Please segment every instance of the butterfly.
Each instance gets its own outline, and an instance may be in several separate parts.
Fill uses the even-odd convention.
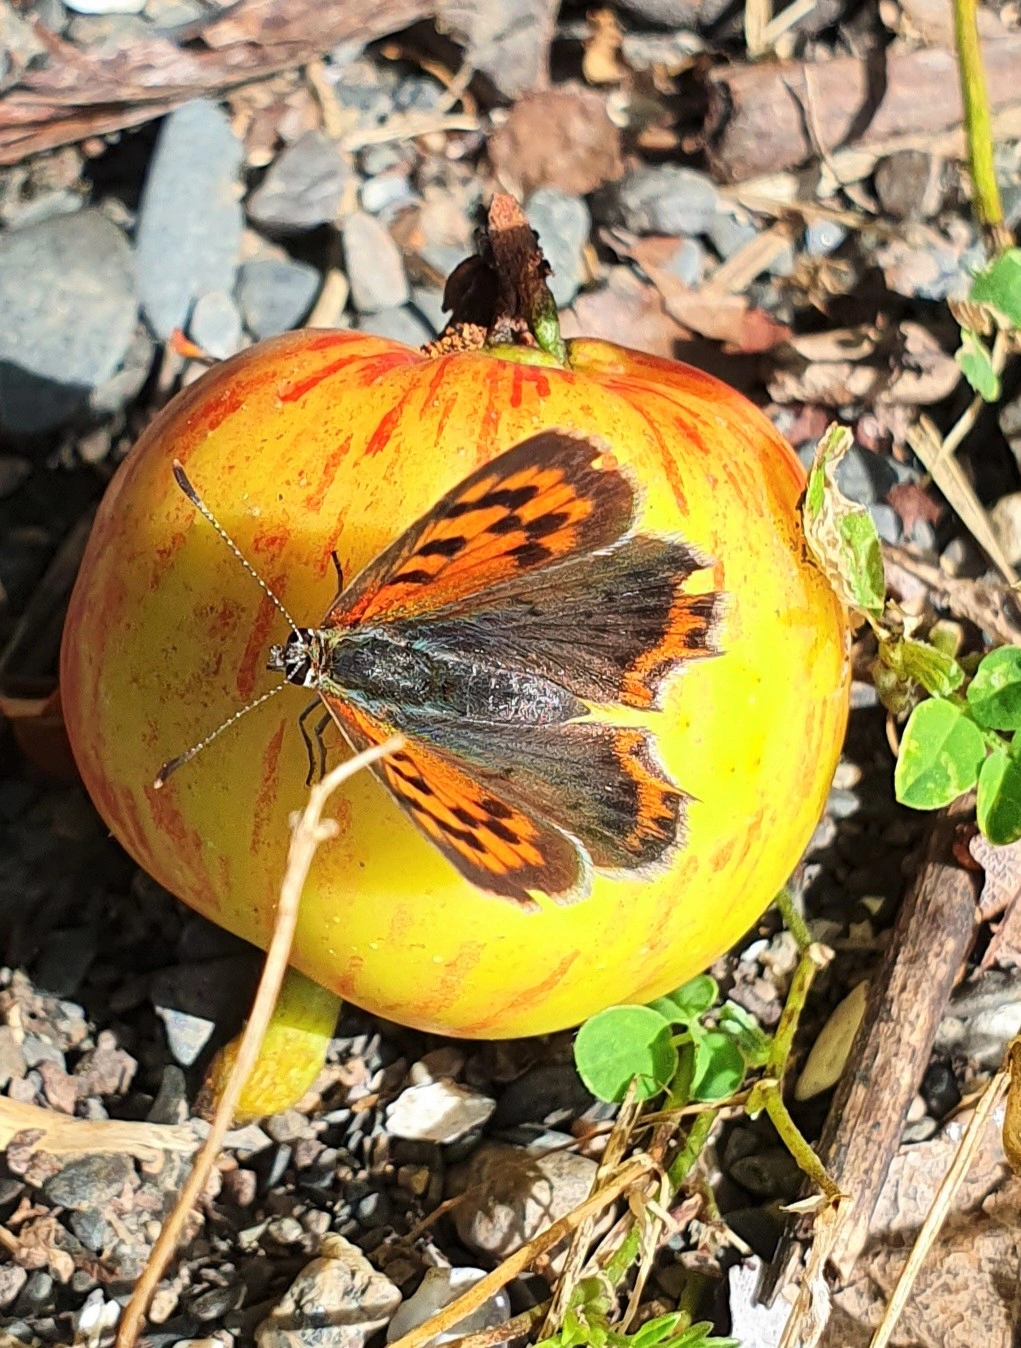
[[[422,833],[477,888],[534,909],[536,892],[564,904],[587,896],[595,870],[638,875],[664,863],[683,840],[686,796],[660,766],[653,730],[612,709],[659,709],[666,680],[685,661],[716,654],[723,595],[685,592],[689,578],[710,563],[681,540],[634,533],[639,494],[606,445],[584,434],[547,429],[517,444],[465,478],[344,587],[318,628],[294,626],[286,643],[270,650],[268,668],[318,695],[300,719],[312,762],[305,718],[325,706],[316,739],[333,719],[355,752],[401,734],[404,746],[377,762],[372,769]],[[233,543],[205,508],[177,465],[178,482],[240,557]],[[163,769],[162,780],[194,750]]]

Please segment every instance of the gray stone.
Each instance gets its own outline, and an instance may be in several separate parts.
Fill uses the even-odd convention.
[[[115,1230],[98,1209],[87,1209],[82,1211],[74,1211],[69,1218],[69,1224],[74,1234],[86,1248],[97,1254],[102,1254],[104,1250],[111,1246],[118,1236]]]
[[[615,197],[622,223],[635,232],[672,235],[703,234],[708,230],[716,215],[719,199],[716,187],[706,175],[695,170],[670,164],[653,166],[639,166],[629,169],[616,188]]]
[[[402,306],[394,308],[388,308],[375,313],[359,315],[354,325],[358,330],[416,347],[423,345],[431,341],[435,335],[431,327],[412,309]]]
[[[246,203],[249,219],[264,230],[282,234],[300,233],[336,221],[352,178],[352,169],[337,144],[322,132],[313,130],[305,133],[274,160],[262,182]]]
[[[621,9],[641,20],[667,28],[691,28],[697,25],[700,14],[699,0],[621,0]]]
[[[118,370],[94,389],[89,400],[90,411],[100,417],[118,412],[137,396],[141,390],[151,370],[155,353],[155,345],[144,323],[139,321]]]
[[[902,533],[902,524],[899,516],[893,507],[885,503],[880,502],[869,506],[868,509],[880,538],[887,543],[894,544],[899,543]]]
[[[342,234],[347,274],[351,289],[352,302],[359,313],[373,313],[403,305],[409,298],[410,292],[400,252],[387,230],[379,221],[365,212],[354,212],[343,223]]]
[[[0,235],[0,425],[10,431],[30,434],[50,430],[69,420],[86,402],[92,390],[115,373],[128,348],[135,327],[137,308],[133,259],[128,244],[120,230],[101,211],[89,210],[70,216],[56,216],[39,224]]]
[[[242,323],[241,316],[231,295],[220,289],[204,293],[198,298],[193,309],[189,323],[189,337],[207,354],[217,359],[225,359],[233,355],[240,349],[242,338]]]
[[[157,1005],[156,1012],[164,1024],[168,1047],[175,1061],[183,1067],[189,1067],[197,1061],[215,1029],[215,1021],[174,1009]]]
[[[387,1324],[401,1302],[401,1292],[388,1278],[375,1270],[358,1248],[340,1236],[329,1236],[323,1240],[322,1256],[309,1263],[298,1276],[270,1315],[255,1331],[256,1348],[361,1348],[373,1334]]]
[[[697,239],[687,238],[679,241],[679,245],[667,263],[666,270],[680,279],[685,285],[694,286],[700,284],[703,278],[706,264],[706,252]]]
[[[896,475],[890,467],[887,457],[864,449],[857,445],[852,445],[838,466],[836,474],[837,485],[843,494],[857,504],[870,506],[883,499],[896,480]]]
[[[760,231],[753,221],[745,215],[726,209],[716,212],[707,231],[709,239],[722,259],[728,259],[757,237]]]
[[[823,256],[832,252],[843,242],[847,235],[847,229],[837,221],[822,219],[817,219],[808,224],[805,235],[805,246],[808,253],[813,256]]]
[[[458,1187],[464,1194],[463,1201],[454,1208],[453,1218],[459,1237],[466,1247],[487,1259],[499,1260],[518,1249],[542,1230],[572,1210],[588,1197],[597,1166],[595,1161],[568,1151],[555,1151],[539,1154],[503,1144],[487,1143],[478,1149],[460,1173]]]
[[[381,174],[366,181],[362,186],[360,196],[362,208],[371,214],[394,213],[398,207],[412,204],[415,198],[415,194],[409,179],[404,173],[394,172]]]
[[[437,22],[439,27],[467,46],[465,57],[471,68],[487,75],[503,95],[514,100],[542,84],[548,76],[548,54],[560,5],[558,0],[504,0],[500,3],[484,0],[441,0]]]
[[[47,1198],[54,1204],[73,1211],[84,1212],[100,1208],[121,1194],[126,1186],[135,1180],[134,1164],[129,1157],[119,1154],[96,1154],[72,1160],[57,1173],[46,1180],[43,1186]]]
[[[7,1309],[16,1299],[26,1284],[29,1272],[20,1266],[12,1263],[6,1263],[0,1266],[0,1308]]]
[[[242,149],[223,110],[208,101],[193,101],[172,112],[162,124],[143,190],[136,237],[140,294],[145,315],[155,335],[165,340],[175,328],[185,328],[194,302],[207,291],[233,291],[243,225],[238,186]]]
[[[593,1104],[593,1096],[585,1087],[573,1065],[552,1063],[539,1065],[529,1069],[505,1088],[500,1097],[494,1117],[494,1126],[502,1129],[526,1123],[553,1123],[581,1114]]]
[[[771,1147],[737,1160],[730,1166],[729,1173],[732,1179],[757,1197],[792,1199],[799,1191],[802,1179],[800,1170],[791,1154],[784,1147]]]
[[[874,182],[877,196],[885,213],[897,220],[927,220],[939,210],[941,203],[940,185],[942,174],[942,162],[924,150],[904,149],[886,156],[879,161],[874,172]]]
[[[584,279],[583,250],[589,239],[592,223],[588,207],[582,198],[569,195],[549,186],[538,190],[529,199],[526,209],[527,220],[538,235],[541,248],[552,269],[549,286],[559,308],[569,305],[581,287]]]

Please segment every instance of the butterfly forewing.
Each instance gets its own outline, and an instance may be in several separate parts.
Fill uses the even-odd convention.
[[[353,580],[324,619],[323,627],[340,627],[432,612],[491,585],[541,569],[568,556],[591,552],[618,540],[630,525],[635,505],[634,491],[603,446],[588,438],[562,431],[544,431],[512,448],[462,481]]]

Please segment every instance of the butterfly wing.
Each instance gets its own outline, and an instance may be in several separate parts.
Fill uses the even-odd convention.
[[[617,703],[639,708],[656,707],[664,681],[681,662],[716,654],[722,598],[718,593],[686,594],[684,588],[692,573],[706,563],[691,547],[676,541],[638,536],[623,540],[598,553],[572,558],[543,570],[482,591],[425,618],[399,621],[393,625],[394,636],[408,642],[427,641],[434,650],[470,658],[480,665],[517,671],[548,679],[588,702]]]
[[[513,900],[530,909],[536,906],[529,891],[543,892],[565,903],[584,896],[591,884],[586,859],[575,842],[524,805],[513,805],[441,750],[409,738],[404,747],[373,765],[372,771],[386,785],[420,830],[468,880],[482,889]],[[393,726],[342,700],[326,695],[324,701],[352,747],[357,751],[383,742],[393,734]]]
[[[349,585],[326,616],[323,627],[342,627],[378,620],[388,622],[438,609],[497,583],[539,570],[562,558],[609,546],[630,528],[635,509],[635,492],[604,446],[587,437],[555,429],[530,437],[468,476],[373,561]]]

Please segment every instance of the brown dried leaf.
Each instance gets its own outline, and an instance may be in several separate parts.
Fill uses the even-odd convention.
[[[656,267],[647,267],[647,272],[661,294],[667,311],[679,322],[703,337],[723,342],[725,350],[750,354],[772,350],[789,339],[791,330],[761,309],[752,308],[743,295],[722,293],[711,286],[689,287],[673,274]]]
[[[527,198],[537,187],[554,186],[571,195],[584,195],[621,176],[623,169],[619,131],[607,114],[604,95],[570,83],[524,97],[515,104],[502,128],[489,140],[489,158],[504,184]]]

